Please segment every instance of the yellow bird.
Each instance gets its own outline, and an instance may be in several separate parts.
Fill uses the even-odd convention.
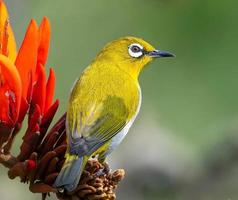
[[[89,66],[88,66],[74,85],[70,96],[67,113],[66,123],[66,127],[68,148],[65,156],[66,160],[55,182],[54,186],[58,188],[62,188],[68,191],[72,191],[76,188],[83,170],[89,157],[98,155],[99,162],[104,162],[106,157],[119,145],[129,130],[135,119],[140,109],[141,101],[141,90],[138,81],[138,77],[144,66],[150,62],[155,58],[164,57],[173,57],[174,55],[168,52],[157,50],[151,45],[142,39],[134,37],[124,37],[107,44],[100,52]]]

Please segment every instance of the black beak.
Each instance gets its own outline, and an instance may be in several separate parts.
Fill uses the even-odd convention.
[[[151,51],[147,53],[147,55],[154,58],[165,57],[175,57],[175,55],[169,52],[158,50],[153,50],[155,51]]]

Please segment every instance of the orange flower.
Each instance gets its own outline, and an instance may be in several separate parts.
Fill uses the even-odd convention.
[[[9,150],[13,139],[20,128],[23,120],[28,110],[29,110],[28,131],[35,131],[41,128],[39,122],[42,119],[52,120],[53,117],[58,107],[58,100],[52,105],[54,95],[55,83],[55,74],[53,69],[51,67],[48,79],[46,77],[46,72],[45,65],[47,60],[50,41],[50,32],[51,32],[49,20],[44,16],[39,29],[35,20],[31,20],[26,32],[25,37],[17,54],[15,40],[8,18],[8,13],[3,0],[0,0],[0,106],[0,149],[6,146]],[[6,145],[3,143],[9,143]]]

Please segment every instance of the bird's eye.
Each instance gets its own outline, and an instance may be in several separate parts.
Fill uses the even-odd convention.
[[[140,47],[136,46],[132,46],[131,49],[133,53],[137,53],[137,52],[141,51]]]
[[[143,54],[143,47],[139,44],[131,44],[128,48],[129,55],[132,57],[137,58],[142,56]]]

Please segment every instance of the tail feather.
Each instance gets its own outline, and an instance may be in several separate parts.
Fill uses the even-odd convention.
[[[84,168],[88,158],[84,156],[85,157],[79,157],[75,155],[68,155],[66,158],[66,160],[54,184],[54,187],[61,188],[63,188],[70,192],[71,191],[73,191],[77,186]]]

